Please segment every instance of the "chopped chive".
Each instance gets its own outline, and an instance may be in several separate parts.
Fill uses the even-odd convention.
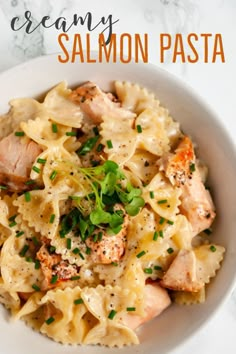
[[[160,230],[159,233],[159,235],[162,239],[164,237],[163,230]]]
[[[51,174],[49,178],[51,179],[49,180],[54,180],[55,179],[58,172],[55,170],[51,173]]]
[[[57,275],[53,275],[50,282],[51,284],[55,284],[57,282],[58,278],[58,276]]]
[[[104,145],[100,143],[97,147],[96,151],[99,152],[101,152],[102,151],[104,146],[102,146]]]
[[[70,279],[70,280],[75,281],[80,279],[80,276],[72,276]]]
[[[58,132],[58,128],[57,124],[53,123],[52,124],[52,131],[53,133],[57,133]]]
[[[0,184],[0,189],[3,190],[7,190],[9,188],[7,186],[1,185]]]
[[[33,166],[32,169],[34,172],[39,173],[41,172],[40,168],[36,167],[38,166]]]
[[[40,287],[38,285],[34,284],[33,283],[32,288],[36,291],[40,291]]]
[[[129,312],[136,311],[136,308],[134,307],[127,307],[126,310],[127,311]]]
[[[79,255],[82,260],[84,260],[85,259],[82,253],[80,252],[79,251]]]
[[[167,199],[163,199],[161,200],[160,200],[156,203],[160,204],[164,204],[168,202]]]
[[[51,214],[49,222],[51,224],[53,224],[55,219],[55,214]]]
[[[160,216],[159,224],[161,225],[165,222],[165,218],[161,217]]]
[[[209,235],[213,232],[212,231],[211,229],[204,229],[206,230],[202,231],[208,235]]]
[[[38,246],[39,245],[39,241],[38,240],[34,235],[32,238],[32,240],[35,246]]]
[[[14,221],[13,220],[10,224],[9,222],[9,227],[13,227],[17,225],[18,224]]]
[[[140,258],[146,254],[146,252],[144,250],[142,251],[135,256],[138,258]]]
[[[27,257],[25,258],[26,262],[32,263],[33,261],[32,257]]]
[[[214,252],[216,251],[216,247],[213,245],[211,245],[210,248],[211,251]]]
[[[162,270],[162,267],[158,265],[155,265],[154,268],[154,270],[158,270],[156,271]]]
[[[81,197],[75,195],[73,196],[74,195],[70,196],[69,197],[70,200],[75,200],[76,201],[80,200]]]
[[[155,192],[151,191],[150,191],[149,195],[150,193],[150,198],[153,199],[154,199],[154,193]]]
[[[91,253],[91,248],[87,247],[86,250],[85,254],[86,253],[88,255],[92,254]]]
[[[69,249],[70,251],[72,243],[72,242],[70,238],[67,238],[66,241],[66,245],[67,249]]]
[[[93,237],[93,241],[96,242],[97,242],[98,238],[98,234],[95,234]]]
[[[56,251],[56,247],[54,246],[50,246],[49,248],[49,252],[52,253],[54,253]]]
[[[59,233],[60,234],[60,238],[65,238],[66,233],[65,230],[60,230]]]
[[[25,200],[26,202],[30,202],[31,201],[31,197],[30,192],[26,191],[28,192],[25,192],[24,197],[25,195]]]
[[[97,126],[95,126],[94,128],[93,126],[93,131],[96,136],[99,135],[99,131]]]
[[[37,163],[41,164],[45,164],[46,163],[46,159],[38,158],[37,161]]]
[[[112,149],[113,147],[112,141],[110,140],[108,140],[106,141],[108,149]]]
[[[18,231],[17,230],[16,235],[17,238],[23,235],[24,233],[24,231]]]
[[[118,266],[118,264],[119,263],[115,262],[110,263],[114,266]]]
[[[153,240],[156,241],[157,241],[158,237],[158,233],[159,232],[155,231],[153,236]]]
[[[144,273],[148,274],[152,274],[153,272],[152,268],[144,268]]]
[[[77,136],[77,132],[73,131],[69,132],[66,132],[66,136]]]
[[[15,214],[8,218],[9,221],[15,221],[15,219],[17,216],[17,214]]]
[[[23,257],[25,256],[27,251],[28,251],[29,247],[29,245],[24,245],[22,249],[19,254],[22,258]]]
[[[114,318],[117,313],[115,310],[111,310],[108,316],[108,318],[112,320],[113,318],[114,320]]]
[[[189,167],[190,168],[190,172],[194,172],[196,168],[195,169],[195,164],[193,163],[191,163]]]
[[[103,236],[103,234],[104,233],[100,232],[98,234],[98,241],[101,241]]]
[[[22,131],[17,131],[16,133],[15,131],[15,136],[16,136],[20,137],[25,135],[26,134]]]
[[[71,251],[75,254],[79,254],[80,252],[79,248],[76,248]]]
[[[137,125],[136,129],[137,127],[137,132],[140,133],[142,133],[142,129],[141,125]]]
[[[31,185],[36,183],[37,182],[33,180],[29,180],[25,182],[25,185]]]
[[[99,136],[95,136],[90,138],[82,144],[80,148],[76,151],[78,155],[83,156],[87,154],[88,152],[92,151],[92,150],[95,146],[99,138]]]
[[[79,304],[83,304],[83,299],[81,298],[74,300],[74,304],[76,305]]]
[[[167,251],[170,255],[171,254],[174,252],[173,247],[172,249],[171,247],[167,249]]]
[[[45,323],[48,325],[49,325],[56,320],[55,319],[54,317],[49,317],[46,321],[45,319]]]
[[[167,223],[170,225],[173,225],[174,223],[174,221],[168,220],[167,219]]]
[[[40,262],[37,258],[35,261],[35,269],[40,269]]]

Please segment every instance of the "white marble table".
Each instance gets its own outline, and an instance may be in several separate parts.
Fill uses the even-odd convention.
[[[83,14],[90,10],[98,20],[106,14],[112,14],[121,20],[114,27],[117,33],[127,32],[134,33],[149,33],[150,44],[149,53],[149,61],[166,69],[181,77],[195,88],[210,104],[218,113],[232,137],[236,137],[236,123],[235,119],[236,105],[235,94],[236,64],[236,43],[235,39],[236,27],[235,17],[236,13],[236,0],[124,0],[115,1],[111,0],[87,0],[83,2],[76,0],[44,0],[40,1],[32,0],[0,0],[0,72],[30,58],[55,52],[60,49],[57,43],[57,31],[40,29],[29,35],[24,34],[23,31],[13,32],[10,28],[9,23],[11,18],[20,14],[27,10],[31,10],[37,21],[45,15],[50,14],[54,19],[61,15],[69,18],[70,14],[78,13]],[[174,64],[169,62],[170,58],[165,64],[159,64],[157,53],[157,40],[159,32],[179,33],[187,33],[192,32],[201,33],[205,32],[216,33],[222,33],[224,44],[226,62],[211,64],[198,63],[192,64]],[[231,354],[236,353],[236,291],[233,293],[207,326],[198,332],[196,336],[187,342],[184,348],[173,351],[173,354],[220,354],[224,353]],[[96,49],[96,43],[95,38],[92,42],[92,48]],[[85,33],[85,29],[81,28],[81,33]]]

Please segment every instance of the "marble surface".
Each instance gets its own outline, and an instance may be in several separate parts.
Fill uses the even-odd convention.
[[[114,27],[116,33],[128,32],[133,33],[149,33],[150,44],[149,53],[149,61],[166,69],[181,77],[206,99],[219,115],[232,138],[236,138],[236,124],[234,116],[236,111],[235,89],[236,69],[236,43],[234,35],[236,31],[236,0],[136,0],[105,0],[101,1],[91,0],[84,1],[76,0],[43,0],[39,1],[33,0],[0,0],[0,72],[31,58],[60,51],[57,42],[58,32],[54,29],[44,29],[40,28],[29,35],[23,31],[13,32],[9,24],[12,17],[21,15],[27,10],[31,10],[34,20],[38,21],[45,15],[50,15],[54,20],[59,16],[64,16],[69,19],[75,13],[83,15],[88,11],[92,12],[98,21],[104,15],[113,14],[119,21]],[[160,32],[177,33],[187,33],[191,32],[202,33],[222,33],[224,44],[226,62],[211,64],[198,63],[194,64],[172,63],[170,54],[164,64],[160,64],[157,59],[157,39]],[[172,354],[199,354],[220,354],[224,353],[231,354],[236,353],[235,331],[236,327],[236,289],[223,306],[206,327],[201,330],[180,350],[175,350]],[[92,48],[96,49],[96,37],[92,36]],[[79,33],[85,33],[86,29],[81,27]]]

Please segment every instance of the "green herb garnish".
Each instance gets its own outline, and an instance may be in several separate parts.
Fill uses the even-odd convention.
[[[81,298],[74,300],[74,304],[76,305],[79,304],[83,304],[83,299]]]
[[[40,168],[36,167],[38,166],[33,166],[32,169],[34,172],[39,173],[41,172]]]
[[[194,172],[196,169],[195,164],[193,163],[191,163],[189,167],[190,171],[190,172]]]
[[[140,258],[146,254],[146,252],[144,250],[142,251],[135,256],[138,258]]]
[[[85,155],[92,150],[95,146],[99,138],[99,135],[89,138],[85,143],[84,142],[77,152],[78,155],[83,156]]]
[[[21,137],[25,135],[26,134],[22,131],[17,131],[16,133],[15,131],[15,136]]]
[[[168,202],[167,199],[163,199],[156,202],[160,205],[162,204],[166,204]]]
[[[213,245],[211,245],[210,248],[211,252],[216,252],[216,247]]]
[[[134,307],[128,307],[127,306],[126,311],[131,312],[136,311],[136,308]]]
[[[48,325],[49,325],[56,320],[55,319],[54,317],[49,317],[46,321],[45,319],[45,323]]]
[[[58,131],[58,127],[56,123],[52,123],[52,131],[53,133],[57,133]]]
[[[110,318],[112,321],[117,313],[115,310],[111,310],[108,316],[109,320]]]

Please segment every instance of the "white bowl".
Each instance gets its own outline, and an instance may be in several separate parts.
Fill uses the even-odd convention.
[[[102,347],[77,347],[60,345],[26,327],[23,322],[9,323],[7,312],[2,308],[0,309],[1,327],[0,335],[1,353],[8,354],[56,354],[72,354],[76,353],[87,354],[99,354],[108,353],[112,354],[147,353],[152,354],[156,353],[161,354],[166,353],[180,345],[197,332],[202,325],[207,323],[212,316],[227,297],[232,289],[236,273],[236,239],[235,235],[236,225],[235,209],[236,195],[235,181],[236,171],[236,159],[233,145],[215,114],[193,90],[175,77],[153,65],[141,64],[82,64],[78,63],[70,64],[60,64],[55,55],[38,58],[0,74],[1,86],[1,93],[0,112],[2,113],[8,110],[8,101],[13,98],[20,97],[34,97],[45,92],[64,79],[72,86],[91,79],[106,90],[110,89],[113,80],[127,80],[144,86],[156,93],[162,104],[168,108],[172,116],[181,123],[182,128],[186,133],[190,134],[199,147],[199,154],[205,161],[209,167],[210,174],[209,176],[218,215],[215,224],[214,233],[211,237],[217,242],[225,246],[227,251],[221,268],[216,277],[211,283],[207,292],[207,299],[204,304],[187,307],[173,305],[160,316],[142,327],[139,331],[141,345],[118,349],[110,349]]]

